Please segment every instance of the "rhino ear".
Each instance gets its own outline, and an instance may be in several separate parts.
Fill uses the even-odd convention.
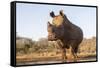
[[[51,13],[50,11],[50,16],[53,17],[55,17],[55,15],[53,11]]]
[[[59,10],[61,11],[59,12],[61,16],[64,16],[63,10]]]

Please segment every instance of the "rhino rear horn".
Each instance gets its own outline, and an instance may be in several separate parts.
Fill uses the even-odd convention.
[[[50,26],[51,26],[51,23],[48,21],[47,25]]]

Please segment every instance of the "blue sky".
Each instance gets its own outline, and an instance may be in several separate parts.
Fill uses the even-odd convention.
[[[77,25],[78,26],[83,30],[84,36],[84,37],[89,38],[93,36],[96,36],[96,8],[90,7],[83,7],[67,6],[51,5],[35,4],[21,3],[17,3],[16,18],[16,31],[20,37],[21,36],[31,38],[34,40],[38,40],[40,38],[47,37],[47,22],[52,20],[52,19],[49,15],[50,12],[53,11],[54,11],[55,15],[58,15],[60,10],[63,10],[65,14],[72,23]]]

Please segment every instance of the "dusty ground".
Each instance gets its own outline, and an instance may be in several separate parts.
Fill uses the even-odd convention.
[[[61,53],[58,53],[58,54],[54,52],[44,53],[46,52],[42,53],[34,53],[28,54],[17,56],[16,57],[17,63],[18,65],[23,64],[28,64],[33,63],[31,64],[45,63],[50,63],[48,62],[54,63],[61,63],[62,59],[61,57]],[[80,61],[95,61],[96,59],[96,54],[95,53],[93,54],[87,53],[83,54],[85,53],[81,53],[76,55],[78,55],[78,56],[77,60]],[[73,58],[70,54],[66,54],[68,59],[65,60],[69,62],[72,62]],[[70,61],[70,60],[71,60],[72,61]],[[59,61],[60,62],[58,62],[58,61]]]

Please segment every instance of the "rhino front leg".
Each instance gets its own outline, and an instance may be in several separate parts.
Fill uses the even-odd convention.
[[[63,62],[66,62],[67,58],[66,53],[66,49],[64,47],[62,50],[62,58]]]

